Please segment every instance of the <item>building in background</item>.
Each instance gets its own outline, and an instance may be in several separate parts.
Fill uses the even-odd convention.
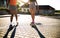
[[[36,14],[49,15],[54,15],[55,11],[56,10],[52,7],[48,5],[39,5],[37,6],[36,4],[36,10],[37,8],[36,13]],[[19,7],[18,11],[21,13],[29,13],[29,4],[25,3],[25,4],[20,7]],[[6,0],[0,0],[0,10],[1,8],[4,9],[8,6],[6,4]],[[0,14],[8,14],[4,11],[0,11]],[[38,10],[38,8],[39,8],[39,9]]]
[[[0,7],[6,7],[6,0],[0,0]]]
[[[29,5],[27,3],[23,5],[22,4],[20,12],[23,13],[29,13]]]
[[[48,5],[39,5],[37,6],[36,4],[36,10],[37,8],[36,13],[37,14],[48,15],[54,15],[55,11],[56,10],[52,7]],[[29,13],[29,4],[25,3],[27,4],[23,4],[25,5],[21,6],[21,10],[20,11],[24,13]]]
[[[0,0],[0,15],[4,14],[8,14],[7,10],[7,6],[6,1],[8,0]]]
[[[55,11],[56,10],[52,7],[48,5],[39,5],[38,8],[39,6],[39,11],[37,7],[37,12],[36,13],[44,15],[54,15]]]

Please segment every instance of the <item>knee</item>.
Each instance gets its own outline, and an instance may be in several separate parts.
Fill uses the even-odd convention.
[[[14,15],[17,17],[17,14]]]

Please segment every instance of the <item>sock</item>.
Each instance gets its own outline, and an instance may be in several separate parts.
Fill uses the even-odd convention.
[[[10,25],[12,25],[12,22],[10,22]]]
[[[18,22],[19,21],[16,21],[16,26]]]
[[[18,23],[18,21],[15,22]]]

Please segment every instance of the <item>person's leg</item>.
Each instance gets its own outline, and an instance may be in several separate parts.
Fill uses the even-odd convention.
[[[18,24],[18,22],[17,11],[15,11],[15,16],[17,25],[16,23],[17,26]]]
[[[13,18],[13,14],[11,14],[10,22],[11,21],[12,23]]]
[[[12,5],[9,5],[9,11],[11,15],[10,20],[10,25],[12,25],[13,18],[14,14],[12,9],[13,9]]]
[[[35,20],[34,22],[35,18],[35,13],[33,9],[31,14],[32,18],[32,21],[34,24]]]
[[[32,19],[33,24],[35,21],[34,22],[35,18],[35,13],[34,9],[30,9],[30,11]]]
[[[12,24],[13,18],[14,14],[13,13],[12,15],[13,11],[9,11],[11,12],[10,23],[11,26]]]
[[[14,25],[18,25],[18,21],[17,12],[17,6],[13,6],[13,8],[14,12],[13,12],[15,16],[16,20],[16,24]]]

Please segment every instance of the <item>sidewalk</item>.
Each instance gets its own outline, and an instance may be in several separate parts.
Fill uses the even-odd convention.
[[[36,18],[35,17],[36,27],[31,27],[30,23],[31,21],[31,16],[29,15],[18,15],[19,25],[16,27],[15,27],[9,32],[7,37],[10,38],[8,37],[19,38],[40,38],[44,37],[49,38],[60,38],[60,19],[50,18],[52,17],[41,16],[37,15],[39,16],[35,16]],[[3,17],[1,18],[0,19],[0,38],[2,38],[6,33],[9,27],[10,17]],[[14,23],[15,21],[15,17],[13,21]],[[9,15],[8,14],[8,16],[9,16]]]

